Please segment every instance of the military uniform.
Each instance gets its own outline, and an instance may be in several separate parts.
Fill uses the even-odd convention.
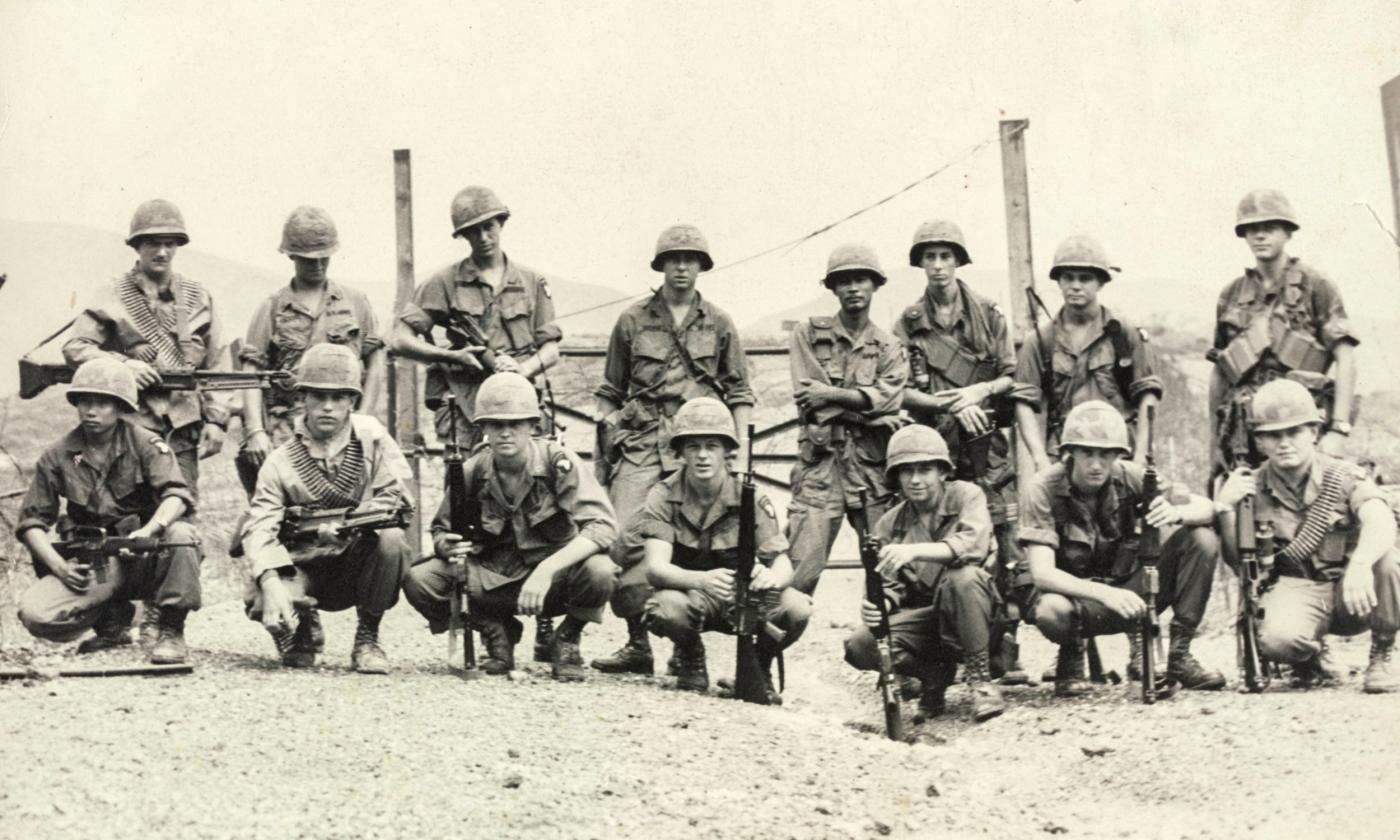
[[[416,289],[413,298],[397,316],[418,335],[430,338],[435,327],[447,329],[456,318],[467,317],[476,322],[493,352],[519,358],[536,352],[545,344],[559,341],[562,334],[555,322],[554,306],[545,276],[507,258],[499,290],[493,288],[469,258],[438,270]],[[482,431],[471,422],[477,391],[491,371],[476,371],[433,364],[427,368],[425,404],[434,411],[436,432],[439,440],[448,440],[453,422],[448,412],[455,406],[457,413],[455,420],[458,444],[469,450],[482,441]]]
[[[507,491],[488,447],[470,457],[463,467],[468,497],[480,502],[485,544],[467,562],[468,610],[473,616],[504,621],[511,627],[512,642],[518,640],[521,628],[514,617],[521,587],[537,565],[580,535],[597,544],[597,553],[557,576],[545,599],[544,616],[568,615],[582,621],[599,622],[614,588],[614,567],[606,553],[616,537],[616,520],[607,496],[577,456],[555,443],[532,439],[526,467],[530,480],[515,496]],[[449,621],[449,599],[455,578],[451,562],[435,556],[411,568],[404,582],[405,597],[429,622],[433,633],[446,631]],[[450,531],[450,500],[445,497],[431,525],[434,535]]]
[[[899,412],[909,367],[901,344],[872,322],[858,335],[851,335],[838,317],[814,317],[792,329],[789,360],[794,389],[802,378],[859,392],[871,403],[867,410],[855,411],[829,404],[799,418],[799,459],[791,471],[792,500],[788,513],[788,531],[794,568],[793,588],[810,595],[815,591],[844,516],[861,517],[868,523],[877,520],[889,504],[893,494],[885,482],[884,458],[890,430],[869,427],[868,421]],[[859,492],[865,491],[866,507],[862,510]]]
[[[145,523],[166,498],[181,498],[191,512],[195,500],[169,448],[160,436],[125,419],[118,420],[110,447],[105,453],[90,448],[79,426],[43,454],[34,467],[34,476],[22,505],[16,535],[34,528],[92,526],[110,529],[133,517]],[[19,598],[19,618],[32,635],[54,641],[74,640],[112,609],[126,614],[116,619],[124,628],[134,613],[131,600],[150,599],[159,606],[189,611],[201,605],[200,566],[202,556],[198,547],[177,547],[150,554],[112,560],[105,584],[93,580],[84,592],[74,592],[39,562],[34,563],[39,580]],[[194,542],[196,530],[186,518],[169,524],[160,539],[173,542]],[[60,500],[67,500],[65,516],[60,519]]]

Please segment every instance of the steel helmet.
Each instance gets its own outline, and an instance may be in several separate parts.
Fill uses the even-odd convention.
[[[361,382],[364,371],[359,357],[348,346],[329,343],[319,343],[306,350],[297,367],[297,389],[302,390],[335,391],[354,392],[358,397],[363,394]]]
[[[1300,226],[1289,201],[1281,192],[1269,189],[1258,189],[1250,192],[1238,203],[1235,230],[1237,237],[1244,237],[1244,229],[1247,225],[1272,221],[1283,223],[1295,232]]]
[[[1322,423],[1322,417],[1310,392],[1301,384],[1288,378],[1279,378],[1266,383],[1256,391],[1250,402],[1249,425],[1252,432],[1280,431],[1303,425]]]
[[[147,236],[170,236],[178,239],[181,246],[187,244],[189,239],[181,211],[172,203],[163,199],[154,199],[143,203],[137,208],[132,217],[126,244],[135,247],[140,239]]]
[[[284,224],[279,251],[288,255],[314,259],[328,257],[339,249],[337,229],[329,214],[321,208],[303,205],[293,210]]]
[[[909,257],[910,266],[919,267],[924,246],[934,244],[945,244],[953,247],[957,255],[960,266],[971,263],[964,235],[959,226],[950,220],[940,219],[934,219],[923,222],[915,231]]]
[[[872,248],[863,243],[848,243],[836,247],[829,255],[826,273],[822,281],[824,285],[830,288],[833,275],[845,272],[863,272],[871,275],[877,288],[884,285],[887,279],[881,267],[877,256]]]
[[[723,439],[728,447],[737,448],[739,444],[735,431],[733,418],[728,408],[720,401],[711,397],[698,397],[689,400],[682,405],[672,419],[672,435],[670,443],[673,449],[679,449],[685,437],[714,436]]]
[[[1111,272],[1120,272],[1120,268],[1111,264],[1104,248],[1095,238],[1085,235],[1073,235],[1062,241],[1054,252],[1053,263],[1049,275],[1052,280],[1057,280],[1060,270],[1068,268],[1090,269],[1099,272],[1104,283],[1109,282],[1112,278]]]
[[[713,262],[705,235],[696,227],[688,224],[678,224],[664,229],[657,240],[654,258],[651,263],[651,268],[655,271],[663,271],[663,258],[666,254],[674,252],[693,252],[700,256],[702,272],[713,269]]]
[[[465,187],[456,194],[451,205],[451,219],[453,226],[453,236],[459,236],[465,229],[495,217],[501,217],[503,222],[510,217],[510,211],[490,188],[474,185]]]
[[[886,472],[892,479],[900,466],[908,464],[929,462],[940,463],[948,472],[954,468],[947,443],[941,434],[933,428],[919,424],[913,424],[901,428],[892,435],[887,445],[886,460]]]
[[[521,374],[513,372],[497,372],[486,378],[476,395],[473,422],[500,421],[536,420],[541,418],[537,394],[531,382]]]
[[[1118,410],[1106,402],[1098,400],[1090,400],[1074,406],[1065,418],[1060,439],[1060,448],[1077,447],[1096,449],[1119,450],[1126,456],[1131,456],[1132,450],[1129,440],[1127,425]]]
[[[138,412],[138,390],[134,376],[123,363],[109,356],[102,356],[88,361],[79,366],[74,374],[67,396],[69,403],[77,405],[76,397],[84,394],[105,396],[115,399],[122,407],[131,412]]]

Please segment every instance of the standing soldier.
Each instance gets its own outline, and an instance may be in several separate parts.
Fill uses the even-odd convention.
[[[1059,448],[1062,461],[1035,474],[1022,498],[1020,538],[1035,587],[1029,619],[1051,641],[1059,645],[1055,677],[1056,696],[1076,696],[1084,693],[1084,640],[1097,635],[1138,631],[1144,614],[1145,575],[1133,529],[1135,513],[1142,501],[1144,468],[1124,459],[1131,453],[1128,430],[1118,407],[1094,399],[1075,406],[1065,419]],[[1162,543],[1159,563],[1161,595],[1157,600],[1158,612],[1173,608],[1166,677],[1188,689],[1218,690],[1226,684],[1221,673],[1206,670],[1189,651],[1209,598],[1219,543],[1213,528],[1214,508],[1209,500],[1192,494],[1184,504],[1173,504],[1161,493],[1146,512],[1147,523],[1155,527],[1182,526]]]
[[[745,436],[754,400],[739,334],[728,314],[704,300],[696,289],[697,275],[714,267],[705,238],[696,227],[682,224],[666,228],[658,239],[651,268],[663,274],[663,285],[648,299],[632,305],[619,317],[610,338],[603,382],[596,391],[599,416],[597,468],[600,480],[608,486],[614,509],[620,512],[623,527],[641,507],[652,487],[681,465],[670,444],[675,414],[686,400],[701,396],[717,397],[733,411],[741,436]],[[644,565],[615,544],[612,557],[622,570],[612,604],[615,614],[627,621],[628,642],[611,656],[594,660],[592,666],[605,672],[654,673],[653,657],[642,617],[650,589]],[[743,458],[742,440],[738,457]]]
[[[79,653],[131,644],[127,628],[133,611],[131,599],[148,598],[158,606],[157,638],[149,653],[151,663],[183,663],[188,656],[183,631],[187,612],[201,607],[200,554],[193,525],[185,514],[193,509],[193,498],[164,438],[129,419],[138,409],[136,380],[129,369],[113,358],[99,357],[83,364],[75,373],[67,398],[77,409],[79,424],[39,458],[16,530],[17,539],[29,549],[39,580],[19,598],[19,618],[32,635],[52,641],[71,641],[92,626],[98,634],[79,645]],[[120,531],[123,520],[143,522],[124,536],[133,539],[165,536],[166,541],[189,544],[112,560],[103,575],[79,558],[65,558],[56,551],[47,531],[56,524],[64,528],[89,527]],[[60,518],[60,500],[66,500],[66,509]]]
[[[1005,316],[996,304],[973,291],[956,273],[971,261],[962,230],[954,222],[934,218],[916,229],[910,252],[910,265],[925,270],[928,289],[894,325],[894,335],[908,346],[912,387],[905,389],[903,405],[918,421],[934,428],[950,446],[956,480],[974,482],[983,490],[994,529],[997,589],[1007,607],[1004,638],[991,669],[1009,685],[1028,681],[1018,661],[1016,636],[1021,596],[1029,587],[1029,575],[1021,561],[1016,532],[1017,493],[1014,457],[1007,437],[1001,430],[1014,422],[1014,404],[1009,397],[1015,386],[1016,361],[1008,335]]]
[[[434,634],[449,629],[449,600],[455,581],[452,559],[466,557],[466,587],[472,628],[480,631],[487,653],[480,669],[489,674],[505,674],[514,668],[513,650],[523,630],[515,615],[565,616],[551,642],[550,658],[554,679],[579,682],[585,674],[578,646],[584,623],[600,621],[615,584],[613,564],[606,553],[616,537],[616,521],[605,493],[575,454],[553,442],[533,440],[530,433],[541,417],[537,396],[530,382],[516,373],[498,373],[488,378],[477,392],[475,421],[485,432],[490,447],[474,454],[463,466],[467,496],[481,512],[477,545],[450,531],[452,501],[445,497],[432,525],[436,557],[411,568],[404,582],[405,597],[427,619]]]
[[[279,249],[294,263],[295,273],[290,285],[277,290],[262,303],[253,318],[238,358],[244,370],[295,370],[307,348],[325,342],[348,346],[361,360],[366,372],[363,403],[357,408],[362,414],[375,415],[385,376],[383,345],[369,300],[362,292],[330,280],[327,273],[331,255],[339,249],[337,230],[331,217],[321,208],[306,206],[296,208],[286,220]],[[265,396],[261,389],[250,389],[243,394],[244,442],[235,463],[245,490],[251,497],[259,467],[273,449],[290,439],[297,420],[304,414],[298,389],[274,384]]]
[[[1260,655],[1270,662],[1292,665],[1295,680],[1306,686],[1334,681],[1338,678],[1329,656],[1324,634],[1351,636],[1371,630],[1370,658],[1362,689],[1369,694],[1400,691],[1400,676],[1391,663],[1396,632],[1400,625],[1400,549],[1395,548],[1396,524],[1392,511],[1376,487],[1357,466],[1317,451],[1321,420],[1314,395],[1297,382],[1284,379],[1267,382],[1254,393],[1248,420],[1254,444],[1266,460],[1258,472],[1239,464],[1217,494],[1217,508],[1229,555],[1235,554],[1235,506],[1248,495],[1255,498],[1255,519],[1274,542],[1273,568],[1278,576],[1261,600],[1263,617],[1258,630]]]
[[[792,499],[788,515],[788,532],[795,569],[793,587],[809,595],[814,593],[843,519],[872,526],[890,505],[892,493],[885,483],[884,455],[891,431],[895,429],[909,367],[900,342],[868,319],[874,292],[888,281],[873,250],[864,244],[845,244],[831,251],[823,283],[836,297],[841,307],[836,316],[815,316],[791,330],[790,369],[799,418],[799,458],[790,475]]]
[[[921,679],[923,687],[919,708],[931,717],[945,712],[945,691],[954,679],[959,658],[965,663],[965,677],[973,698],[971,718],[979,723],[1002,714],[1006,705],[999,691],[990,681],[989,662],[996,599],[995,583],[981,565],[991,553],[992,525],[984,492],[974,483],[950,478],[954,468],[946,442],[936,430],[918,424],[898,430],[890,439],[886,467],[904,497],[875,524],[871,534],[881,542],[879,571],[884,579],[894,665],[898,672]],[[870,628],[880,625],[880,606],[862,600],[863,625],[845,641],[846,662],[864,671],[880,668],[877,642]]]
[[[389,346],[397,353],[428,365],[424,403],[434,411],[437,439],[447,442],[455,427],[456,443],[469,453],[482,441],[483,430],[471,421],[476,394],[484,380],[494,372],[514,372],[533,380],[557,362],[561,330],[554,324],[555,312],[545,276],[508,258],[501,245],[502,230],[511,213],[490,188],[470,185],[457,193],[450,207],[454,238],[465,238],[471,246],[470,257],[439,270],[417,287],[412,301],[404,305],[393,328]],[[551,623],[546,618],[537,620],[535,661],[549,661]],[[435,327],[444,330],[449,346],[438,346],[432,337]]]
[[[192,498],[198,498],[199,460],[218,453],[230,417],[228,407],[195,391],[173,391],[161,388],[161,368],[228,369],[218,316],[211,295],[196,281],[175,272],[172,265],[178,249],[189,242],[182,215],[174,203],[156,198],[140,205],[134,213],[126,242],[138,254],[135,266],[103,288],[74,321],[72,336],[61,348],[68,365],[75,367],[95,358],[110,357],[121,361],[131,371],[140,390],[140,408],[134,422],[162,437],[174,453]],[[141,628],[142,645],[154,644],[158,633],[156,605],[146,601]],[[116,628],[121,622],[117,615],[99,620],[99,627]],[[112,610],[130,613],[113,604]],[[124,629],[110,635],[118,639]]]
[[[734,633],[735,572],[738,562],[741,493],[738,480],[728,471],[728,459],[739,445],[730,411],[718,400],[702,397],[687,401],[675,415],[670,444],[682,464],[678,471],[652,487],[628,529],[631,545],[640,545],[645,561],[641,564],[655,588],[646,605],[652,631],[675,642],[677,689],[704,693],[709,683],[702,633],[712,631]],[[755,499],[755,556],[750,590],[759,601],[763,629],[757,634],[757,652],[770,703],[782,702],[771,681],[771,661],[801,636],[810,618],[812,600],[792,587],[792,566],[786,555],[787,544],[771,502],[760,493]]]
[[[412,475],[400,448],[377,419],[352,411],[362,395],[363,371],[357,353],[345,345],[318,344],[303,354],[296,373],[304,409],[288,440],[270,453],[260,470],[241,544],[250,561],[253,586],[246,599],[250,618],[261,621],[271,635],[284,666],[304,668],[313,666],[319,646],[319,623],[307,616],[306,599],[331,612],[356,607],[358,621],[351,660],[355,672],[377,674],[388,673],[388,660],[377,639],[381,616],[397,603],[401,581],[412,556],[401,528],[387,528],[348,537],[329,535],[308,547],[287,546],[278,538],[289,508],[296,506],[313,511],[346,508],[389,513],[411,507],[408,485]]]
[[[1284,251],[1299,223],[1287,199],[1275,190],[1254,190],[1238,204],[1235,234],[1247,243],[1257,263],[1223,289],[1217,304],[1214,346],[1207,355],[1214,364],[1210,392],[1212,428],[1212,469],[1215,474],[1233,469],[1235,455],[1248,440],[1248,399],[1262,385],[1283,375],[1301,382],[1313,395],[1327,422],[1320,446],[1325,454],[1338,457],[1351,430],[1350,413],[1356,378],[1354,347],[1359,343],[1351,329],[1339,291],[1328,277]],[[1336,383],[1326,374],[1336,364]]]

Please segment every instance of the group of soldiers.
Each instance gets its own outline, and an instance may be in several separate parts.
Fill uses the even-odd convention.
[[[79,643],[80,653],[131,644],[136,602],[144,602],[139,636],[154,663],[185,662],[184,618],[201,604],[196,521],[200,459],[218,452],[233,412],[242,416],[237,468],[250,502],[231,553],[247,558],[247,614],[267,628],[283,666],[311,667],[325,645],[319,612],[356,608],[353,670],[387,673],[378,624],[402,593],[439,634],[464,615],[485,648],[481,671],[508,674],[528,615],[535,619],[534,655],[561,681],[586,678],[579,637],[610,608],[628,627],[624,646],[590,664],[600,672],[654,674],[651,635],[673,641],[667,669],[682,690],[709,690],[703,633],[734,632],[743,503],[754,395],[740,337],[730,316],[701,296],[696,283],[714,264],[705,235],[689,224],[664,230],[651,263],[662,284],[617,319],[596,397],[600,419],[591,469],[553,435],[548,380],[561,337],[546,277],[506,257],[501,240],[510,211],[489,188],[468,186],[451,203],[452,231],[471,253],[422,282],[384,336],[365,295],[328,277],[339,235],[325,210],[300,206],[286,220],[281,245],[295,276],[260,305],[233,360],[208,290],[172,269],[177,250],[190,241],[179,209],[160,199],[137,208],[127,240],[138,261],[85,305],[63,348],[79,423],[41,457],[17,529],[40,578],[20,599],[19,617],[34,636]],[[1085,692],[1085,646],[1098,634],[1129,634],[1129,678],[1140,678],[1158,612],[1172,609],[1164,681],[1191,690],[1221,690],[1227,679],[1191,656],[1219,560],[1239,567],[1236,509],[1247,500],[1277,550],[1258,631],[1260,654],[1307,686],[1335,680],[1325,635],[1372,632],[1366,692],[1400,689],[1391,659],[1400,608],[1400,563],[1393,515],[1369,478],[1338,456],[1351,429],[1356,343],[1335,284],[1285,251],[1298,222],[1282,194],[1261,189],[1240,201],[1236,230],[1255,262],[1219,296],[1210,402],[1213,476],[1210,498],[1156,478],[1149,419],[1164,395],[1147,335],[1099,301],[1118,271],[1094,238],[1074,235],[1057,247],[1050,272],[1065,305],[1014,351],[1003,311],[958,276],[972,255],[957,223],[933,219],[916,228],[907,259],[928,285],[887,331],[870,320],[871,301],[888,279],[873,249],[855,242],[832,250],[822,280],[838,310],[792,328],[790,358],[799,445],[785,520],[761,493],[752,504],[754,572],[746,587],[761,603],[757,651],[770,702],[780,701],[770,666],[806,629],[819,580],[844,520],[872,542],[884,603],[866,598],[844,654],[854,668],[876,670],[886,643],[894,671],[917,684],[922,712],[939,715],[960,669],[978,722],[1005,711],[1000,686],[1029,682],[1015,643],[1019,623],[1031,623],[1060,648],[1049,679],[1060,697]],[[475,520],[466,534],[446,498],[432,521],[433,556],[413,557],[403,532],[411,507],[411,472],[399,447],[373,415],[384,392],[385,349],[426,366],[426,401],[446,449],[466,453],[461,470]],[[160,541],[99,571],[50,538],[55,526]],[[232,369],[292,373],[228,394],[172,388],[171,371]],[[1144,563],[1144,529],[1166,529],[1159,557]]]

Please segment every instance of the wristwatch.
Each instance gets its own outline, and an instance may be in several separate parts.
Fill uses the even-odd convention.
[[[1337,433],[1344,436],[1348,436],[1351,434],[1353,427],[1351,423],[1344,421],[1334,421],[1329,427],[1329,431]]]

